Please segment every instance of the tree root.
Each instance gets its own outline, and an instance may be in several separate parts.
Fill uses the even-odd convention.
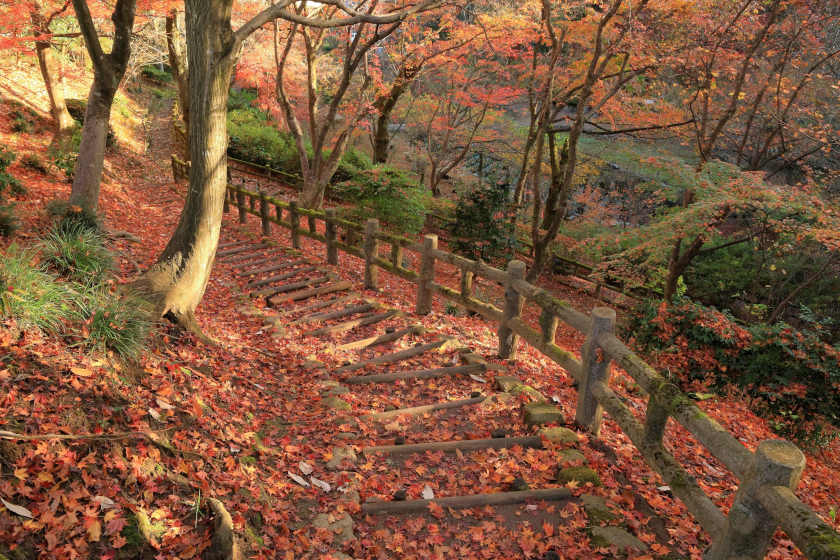
[[[215,516],[215,524],[214,531],[210,546],[206,551],[204,556],[205,560],[243,560],[244,557],[241,551],[234,529],[232,519],[222,502],[215,498],[208,498],[207,501]]]
[[[5,440],[33,441],[52,440],[118,440],[136,438],[144,438],[152,440],[156,436],[156,432],[164,432],[171,431],[176,428],[167,428],[162,430],[142,431],[122,432],[110,434],[22,434],[8,431],[0,431],[0,439]]]
[[[163,316],[172,322],[195,336],[202,343],[209,346],[222,347],[222,344],[217,340],[204,333],[201,328],[193,313],[177,313],[170,311]]]

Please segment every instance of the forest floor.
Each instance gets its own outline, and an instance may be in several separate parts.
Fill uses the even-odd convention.
[[[0,440],[0,493],[7,510],[0,512],[0,558],[195,558],[207,553],[214,527],[207,498],[219,499],[229,512],[248,558],[281,558],[699,558],[710,540],[609,418],[598,440],[573,426],[576,392],[572,379],[550,360],[525,347],[515,360],[496,360],[496,336],[491,324],[436,303],[428,317],[411,316],[416,287],[383,273],[379,291],[361,291],[362,262],[344,254],[329,273],[353,283],[362,300],[405,311],[405,316],[348,331],[342,338],[306,336],[306,331],[321,325],[288,324],[261,298],[250,298],[242,267],[230,258],[217,261],[198,315],[202,328],[220,343],[209,347],[163,323],[139,363],[125,364],[108,356],[82,355],[61,338],[50,339],[31,331],[14,338],[14,324],[0,324],[0,429],[21,434],[96,434],[96,438]],[[101,200],[107,230],[130,233],[114,237],[111,246],[120,259],[120,282],[128,282],[155,261],[177,223],[186,187],[171,181],[168,105],[144,87],[144,93],[128,94],[126,135],[133,135],[108,153]],[[528,396],[492,400],[486,405],[376,425],[359,421],[358,415],[493,392],[494,380],[501,372],[518,377],[552,400],[563,413],[559,424],[575,432],[574,442],[455,454],[431,453],[396,462],[360,453],[364,447],[389,444],[402,437],[408,442],[487,438],[500,429],[508,436],[531,436],[537,430],[522,423],[521,408]],[[345,389],[331,372],[361,357],[356,352],[336,350],[336,345],[416,322],[426,329],[380,350],[389,353],[450,335],[494,365],[479,375]],[[361,513],[360,502],[390,498],[403,489],[411,500],[431,491],[437,497],[509,490],[520,478],[533,488],[569,488],[569,499],[496,508],[432,509],[419,515],[381,516]],[[68,196],[69,186],[57,172],[43,174],[20,165],[20,159],[9,169],[29,190],[15,201],[23,226],[15,239],[0,242],[32,245],[49,226],[45,203]],[[797,495],[839,530],[840,452],[837,444],[809,457]],[[737,487],[733,476],[679,428],[669,424],[667,446],[725,512]],[[750,448],[775,435],[738,394],[703,401],[700,406]],[[12,133],[8,111],[0,115],[0,143],[18,154],[45,154],[50,135],[43,122],[30,134]],[[593,537],[595,510],[606,516],[605,524],[638,539],[636,548],[617,549]],[[237,224],[232,213],[226,216],[221,243],[260,242],[258,220]],[[277,230],[258,258],[287,264],[301,256],[288,250],[288,235]],[[556,465],[588,466],[598,477],[589,481],[555,482]],[[411,368],[453,366],[459,357],[454,352],[423,354],[409,363]],[[632,382],[618,373],[615,386],[638,413],[643,402]],[[551,288],[582,311],[596,304],[589,296],[558,286]],[[781,533],[775,539],[769,558],[801,557]],[[583,337],[561,326],[556,342],[577,354]],[[300,253],[315,263],[322,258],[324,248],[305,240]],[[364,368],[365,374],[407,369],[401,366],[388,369]],[[23,506],[32,518],[14,512]]]

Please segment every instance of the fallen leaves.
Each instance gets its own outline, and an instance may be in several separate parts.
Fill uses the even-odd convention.
[[[33,515],[31,511],[25,507],[13,504],[0,497],[0,501],[7,510],[20,516],[25,518],[32,519]]]
[[[92,370],[86,368],[80,367],[71,367],[70,369],[71,373],[80,377],[86,377],[84,378],[92,377],[94,373]]]

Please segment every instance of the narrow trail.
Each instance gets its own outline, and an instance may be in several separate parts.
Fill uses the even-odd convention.
[[[546,558],[583,556],[594,547],[615,546],[626,555],[649,553],[651,544],[661,553],[670,551],[663,520],[653,523],[662,529],[636,538],[599,492],[604,463],[617,461],[586,444],[588,438],[567,426],[574,403],[558,406],[518,375],[518,364],[496,361],[486,348],[476,349],[468,333],[457,335],[424,326],[404,307],[387,302],[388,293],[363,292],[358,281],[347,280],[347,262],[336,268],[321,263],[319,256],[279,246],[276,237],[261,238],[234,221],[232,212],[226,216],[214,274],[226,277],[249,302],[239,309],[262,318],[266,350],[292,339],[311,348],[315,357],[304,362],[305,382],[315,382],[320,399],[318,406],[325,410],[324,422],[335,426],[334,443],[325,467],[346,481],[339,495],[355,503],[346,515],[329,518],[318,516],[313,522],[334,532],[337,558],[349,558],[339,547],[365,558],[382,557],[388,538],[398,538],[397,527],[411,527],[419,540],[399,545],[406,557],[424,557],[423,550],[447,558],[459,551],[466,555],[489,527],[504,527],[515,541],[488,548],[488,558],[497,558],[511,550],[529,550]],[[569,388],[573,380],[558,368],[557,374]],[[304,477],[309,469],[305,465],[292,475]],[[564,517],[574,522],[562,535]],[[456,538],[455,544],[445,535],[446,530]],[[550,556],[556,548],[563,556]],[[466,539],[459,550],[456,541]],[[421,536],[430,530],[438,535]]]

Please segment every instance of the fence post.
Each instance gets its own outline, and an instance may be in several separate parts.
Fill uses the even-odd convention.
[[[374,261],[379,252],[379,241],[376,237],[379,232],[379,221],[374,218],[369,218],[366,223],[364,246],[365,266],[365,288],[374,290],[378,289],[378,269]]]
[[[289,210],[290,232],[292,244],[293,248],[298,249],[300,248],[300,237],[299,233],[300,221],[300,216],[298,212],[298,206],[296,201],[291,201],[289,204]]]
[[[437,249],[438,241],[438,236],[433,234],[426,234],[423,240],[423,248],[421,259],[420,274],[418,280],[418,288],[416,304],[416,314],[421,315],[426,315],[431,311],[432,297],[432,286],[434,279],[434,267],[435,259],[433,251]]]
[[[391,257],[390,255],[392,265],[396,268],[403,268],[403,246],[398,242],[392,242],[391,245]]]
[[[239,223],[245,224],[246,220],[246,216],[245,195],[243,191],[239,190],[237,192],[237,204],[239,211]]]
[[[517,343],[519,338],[508,326],[509,321],[520,316],[525,299],[513,288],[513,281],[525,279],[526,267],[524,262],[517,260],[513,260],[508,263],[505,290],[505,304],[502,319],[498,331],[499,347],[498,356],[503,359],[515,357]]]
[[[230,203],[231,191],[230,189],[231,183],[228,183],[225,188],[224,198],[223,213],[226,214],[230,211]]]
[[[271,224],[269,220],[269,212],[268,201],[267,197],[265,193],[261,191],[260,194],[260,214],[262,225],[262,232],[263,236],[269,236],[271,232]]]
[[[720,539],[712,547],[708,556],[709,560],[727,560],[733,558],[748,560],[758,560],[763,558],[778,525],[771,513],[760,503],[756,496],[758,490],[764,486],[783,486],[792,490],[798,485],[806,460],[802,452],[790,442],[782,440],[767,440],[760,442],[755,452],[753,464],[740,485],[727,519],[727,524]]]
[[[665,384],[657,393],[649,395],[648,402],[645,414],[644,433],[645,442],[656,445],[661,445],[669,417],[669,413],[666,404],[675,398],[680,394],[680,390],[675,386],[671,384]]]
[[[278,222],[282,222],[282,207],[278,204],[274,203],[275,212],[276,218]]]
[[[461,269],[460,287],[460,291],[462,298],[467,299],[473,297],[473,288],[474,272],[466,267]]]
[[[249,207],[253,213],[256,209],[256,199],[253,195],[248,197]],[[262,194],[262,191],[259,185],[257,185],[257,190],[260,195]]]
[[[338,253],[336,243],[336,226],[335,222],[336,214],[336,210],[332,208],[325,210],[326,217],[325,220],[325,234],[326,240],[327,262],[331,265],[338,265]]]
[[[544,344],[554,343],[555,341],[556,330],[560,319],[550,311],[543,309],[540,316],[539,321],[541,329],[542,340]]]
[[[312,215],[311,215],[307,217],[307,218],[309,230],[311,233],[317,233],[317,228],[316,217]]]
[[[592,386],[598,382],[608,383],[610,372],[610,361],[603,350],[598,345],[597,340],[600,335],[614,332],[616,314],[613,309],[605,307],[595,307],[592,311],[592,328],[583,347],[582,358],[582,379],[579,389],[576,416],[577,423],[588,428],[593,435],[597,436],[600,431],[603,410],[592,392]]]

